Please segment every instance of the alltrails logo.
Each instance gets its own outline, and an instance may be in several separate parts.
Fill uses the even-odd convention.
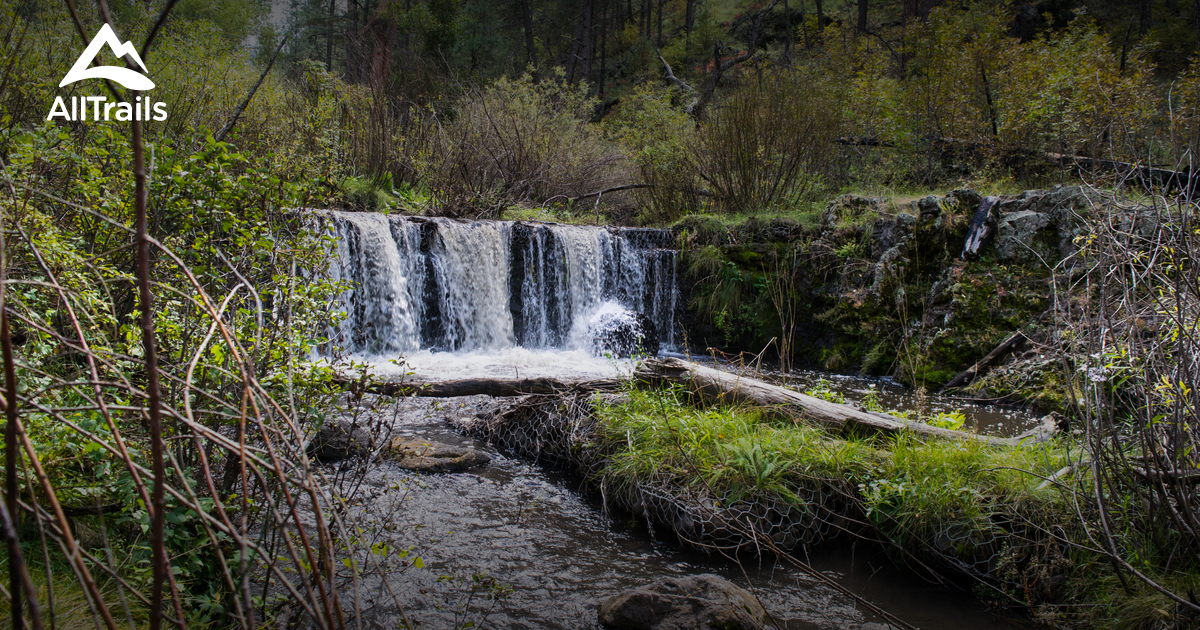
[[[149,90],[156,86],[148,77],[132,69],[114,66],[89,67],[105,44],[117,58],[128,56],[144,72],[148,72],[135,47],[129,41],[122,43],[108,24],[104,24],[60,83],[59,88],[86,79],[110,79],[131,90]],[[57,96],[47,117],[47,122],[59,117],[70,122],[89,120],[94,120],[141,121],[145,120],[164,121],[167,117],[166,102],[154,102],[148,97],[137,96],[134,102],[110,102],[106,96],[71,96],[69,108],[63,97]]]

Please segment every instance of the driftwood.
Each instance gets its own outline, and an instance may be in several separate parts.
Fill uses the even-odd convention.
[[[942,391],[963,385],[988,368],[994,361],[1013,349],[1027,337],[1019,330],[1011,335],[987,355],[966,370],[958,374],[943,386]]]
[[[904,419],[887,414],[861,410],[849,405],[835,403],[773,385],[756,379],[729,373],[673,358],[647,360],[636,375],[641,381],[659,384],[679,384],[704,399],[712,402],[747,403],[768,408],[774,413],[793,419],[813,422],[835,432],[846,433],[896,435],[908,432],[921,437],[973,441],[1012,446],[1045,441],[1057,431],[1055,421],[1048,419],[1035,429],[1015,438],[1002,438],[946,429]]]
[[[564,381],[548,378],[505,379],[499,378],[481,378],[424,382],[414,381],[362,383],[359,379],[338,376],[333,382],[347,389],[391,396],[412,396],[441,398],[478,395],[487,395],[495,397],[509,397],[539,394],[548,395],[585,391],[615,391],[624,383],[621,379],[604,379],[573,381]]]
[[[681,385],[690,393],[710,402],[725,403],[746,403],[769,409],[770,413],[794,420],[814,423],[835,432],[874,435],[914,434],[920,437],[972,441],[1011,446],[1045,441],[1058,430],[1054,419],[1047,418],[1035,429],[1014,438],[1002,438],[946,429],[881,413],[865,411],[849,405],[834,403],[748,377],[729,373],[674,358],[645,360],[632,378],[641,386],[660,387],[666,385]],[[538,394],[553,395],[574,392],[615,391],[626,382],[622,379],[604,379],[568,381],[546,378],[516,379],[470,379],[434,382],[391,382],[365,383],[361,380],[342,377],[334,381],[352,391],[365,391],[392,396],[447,397],[482,395],[500,397]]]
[[[1036,490],[1042,490],[1057,482],[1061,479],[1090,464],[1090,459],[1084,459],[1078,462],[1073,462],[1063,467],[1045,479],[1042,483],[1037,486]]]

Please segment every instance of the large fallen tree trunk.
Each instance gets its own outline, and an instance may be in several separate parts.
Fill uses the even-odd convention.
[[[669,385],[680,385],[689,393],[713,403],[749,404],[768,409],[771,413],[795,420],[814,423],[837,433],[854,433],[866,435],[895,435],[906,433],[928,438],[965,440],[1004,445],[1043,442],[1056,432],[1055,421],[1048,419],[1033,430],[1014,438],[1002,438],[946,429],[881,413],[865,411],[849,405],[834,403],[745,376],[726,372],[674,358],[645,360],[632,377],[641,386],[659,387]],[[484,378],[431,382],[370,382],[343,377],[334,381],[352,391],[365,391],[392,396],[447,397],[478,395],[499,397],[591,391],[615,391],[624,383],[624,379],[605,379],[568,381],[546,378],[516,379],[494,379]]]
[[[661,384],[680,384],[688,391],[712,402],[747,403],[768,408],[773,412],[793,419],[813,422],[837,433],[879,434],[890,435],[909,433],[924,437],[973,441],[1012,446],[1045,441],[1057,431],[1053,419],[1046,419],[1034,430],[1013,438],[996,437],[946,429],[881,413],[865,411],[849,405],[834,403],[751,378],[729,373],[673,358],[647,360],[637,374],[640,380]]]
[[[412,396],[441,398],[480,395],[499,397],[508,397],[530,395],[548,395],[584,391],[616,391],[624,383],[624,379],[604,379],[569,381],[547,378],[506,379],[500,378],[480,378],[440,381],[396,381],[365,382],[360,379],[337,377],[333,381],[342,387],[355,391],[368,392],[390,396]]]

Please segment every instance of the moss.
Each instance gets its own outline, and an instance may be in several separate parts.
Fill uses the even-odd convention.
[[[749,269],[762,270],[765,265],[765,247],[753,246],[733,246],[725,248],[725,255],[728,260],[743,269]]]
[[[694,244],[719,242],[702,254],[709,259],[702,278],[693,273],[695,318],[704,330],[693,329],[693,341],[756,352],[781,330],[776,309],[765,288],[781,281],[787,284],[793,310],[797,315],[793,362],[838,371],[884,374],[892,372],[904,382],[940,386],[992,350],[1012,332],[1028,325],[1049,307],[1047,271],[1039,266],[1003,265],[989,258],[967,262],[957,259],[968,224],[980,197],[971,191],[957,191],[944,197],[928,196],[891,210],[909,213],[902,220],[886,212],[881,200],[847,196],[830,203],[819,232],[793,220],[755,218],[727,228],[710,218],[690,217],[676,226],[690,230],[688,240]],[[779,278],[778,260],[788,260],[788,278]],[[886,259],[886,273],[880,277],[880,261]]]

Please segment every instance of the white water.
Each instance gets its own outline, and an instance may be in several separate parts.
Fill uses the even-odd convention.
[[[318,215],[337,242],[336,259],[331,262],[330,274],[352,286],[339,300],[345,318],[333,329],[331,343],[321,351],[325,358],[348,358],[376,366],[378,372],[400,372],[393,362],[403,357],[408,370],[425,379],[463,378],[470,376],[530,376],[581,377],[614,375],[623,363],[591,355],[586,325],[598,312],[625,309],[641,312],[654,322],[664,348],[674,348],[678,299],[673,242],[668,233],[657,230],[628,230],[535,223],[433,219],[330,211]]]

